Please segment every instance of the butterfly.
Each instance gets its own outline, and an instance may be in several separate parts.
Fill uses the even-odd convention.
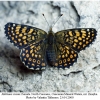
[[[6,24],[4,30],[5,28],[5,34],[8,40],[20,49],[21,49],[20,56],[21,61],[22,61],[27,68],[34,70],[39,70],[46,69],[44,68],[48,65],[53,66],[59,69],[60,68],[66,69],[73,65],[73,63],[77,61],[78,55],[79,52],[84,49],[95,40],[97,31],[93,28],[79,28],[63,30],[55,33],[51,30],[53,29],[51,27],[49,31],[48,30],[48,34],[43,30],[38,28],[26,25],[18,24],[9,22],[9,23]]]

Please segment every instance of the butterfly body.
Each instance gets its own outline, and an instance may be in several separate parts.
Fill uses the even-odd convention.
[[[53,45],[54,43],[54,39],[55,41],[53,30],[52,32],[51,28],[47,35],[47,41],[49,42],[46,42],[50,45]]]
[[[76,61],[77,61],[78,56],[78,52],[79,52],[84,49],[95,40],[97,31],[93,28],[80,28],[64,30],[54,33],[52,30],[52,28],[49,30],[48,35],[45,31],[38,28],[26,25],[19,24],[13,23],[7,23],[5,26],[5,33],[8,39],[12,43],[20,49],[21,49],[20,56],[21,61],[23,62],[26,67],[33,70],[44,69],[46,66],[47,65],[53,66],[58,68],[64,68],[62,69],[68,68]]]

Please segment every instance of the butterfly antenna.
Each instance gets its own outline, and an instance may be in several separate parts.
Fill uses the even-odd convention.
[[[63,14],[61,14],[59,18],[57,20],[52,27],[53,29],[54,26],[61,17]]]
[[[48,25],[49,26],[50,26],[44,14],[42,14],[46,21]]]

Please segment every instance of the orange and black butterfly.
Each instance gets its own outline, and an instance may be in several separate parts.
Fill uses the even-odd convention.
[[[8,39],[12,43],[20,49],[21,49],[20,56],[21,61],[22,61],[27,68],[32,69],[32,70],[45,69],[45,68],[47,64],[51,66],[57,67],[58,69],[61,68],[65,69],[70,67],[76,60],[77,62],[78,54],[79,52],[84,49],[95,40],[97,31],[93,28],[80,28],[64,30],[54,33],[52,30],[52,28],[49,30],[48,35],[45,31],[38,28],[25,25],[18,24],[14,23],[7,23],[5,26],[5,33]]]

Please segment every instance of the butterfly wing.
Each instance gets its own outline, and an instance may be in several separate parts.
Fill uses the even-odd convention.
[[[20,56],[21,61],[22,61],[27,68],[35,70],[40,69],[40,70],[44,68],[45,68],[46,64],[45,55],[45,45],[44,45],[45,43],[44,42],[47,36],[47,33],[44,31],[40,29],[33,27],[25,25],[18,24],[12,23],[7,23],[5,26],[5,33],[7,37],[10,41],[12,43],[20,49],[21,49]]]
[[[40,29],[26,25],[19,24],[13,23],[7,23],[5,26],[5,33],[7,37],[10,41],[12,43],[20,49],[25,47],[32,43],[34,43],[35,44],[44,39],[47,37],[47,33],[44,31]]]
[[[55,43],[55,46],[56,50],[55,48],[56,52],[55,50],[56,54],[56,59],[54,65],[56,67],[66,69],[64,68],[68,68],[72,65],[73,65],[74,62],[77,61],[78,54],[77,53],[77,52],[68,46],[67,45],[63,45],[60,43]]]
[[[40,42],[36,44],[31,44],[28,46],[22,49],[21,48],[20,57],[21,60],[27,68],[34,70],[38,70],[45,69],[46,64],[47,66],[45,55],[45,47],[46,47],[44,43],[44,41]]]
[[[96,30],[92,28],[87,28],[89,29],[71,29],[62,31],[55,33],[55,38],[56,40],[55,44],[56,56],[56,60],[54,64],[55,67],[62,68],[68,68],[72,65],[73,65],[74,62],[77,61],[78,56],[78,52],[81,52],[79,51],[85,49],[85,47],[86,47],[93,42],[96,37]]]

